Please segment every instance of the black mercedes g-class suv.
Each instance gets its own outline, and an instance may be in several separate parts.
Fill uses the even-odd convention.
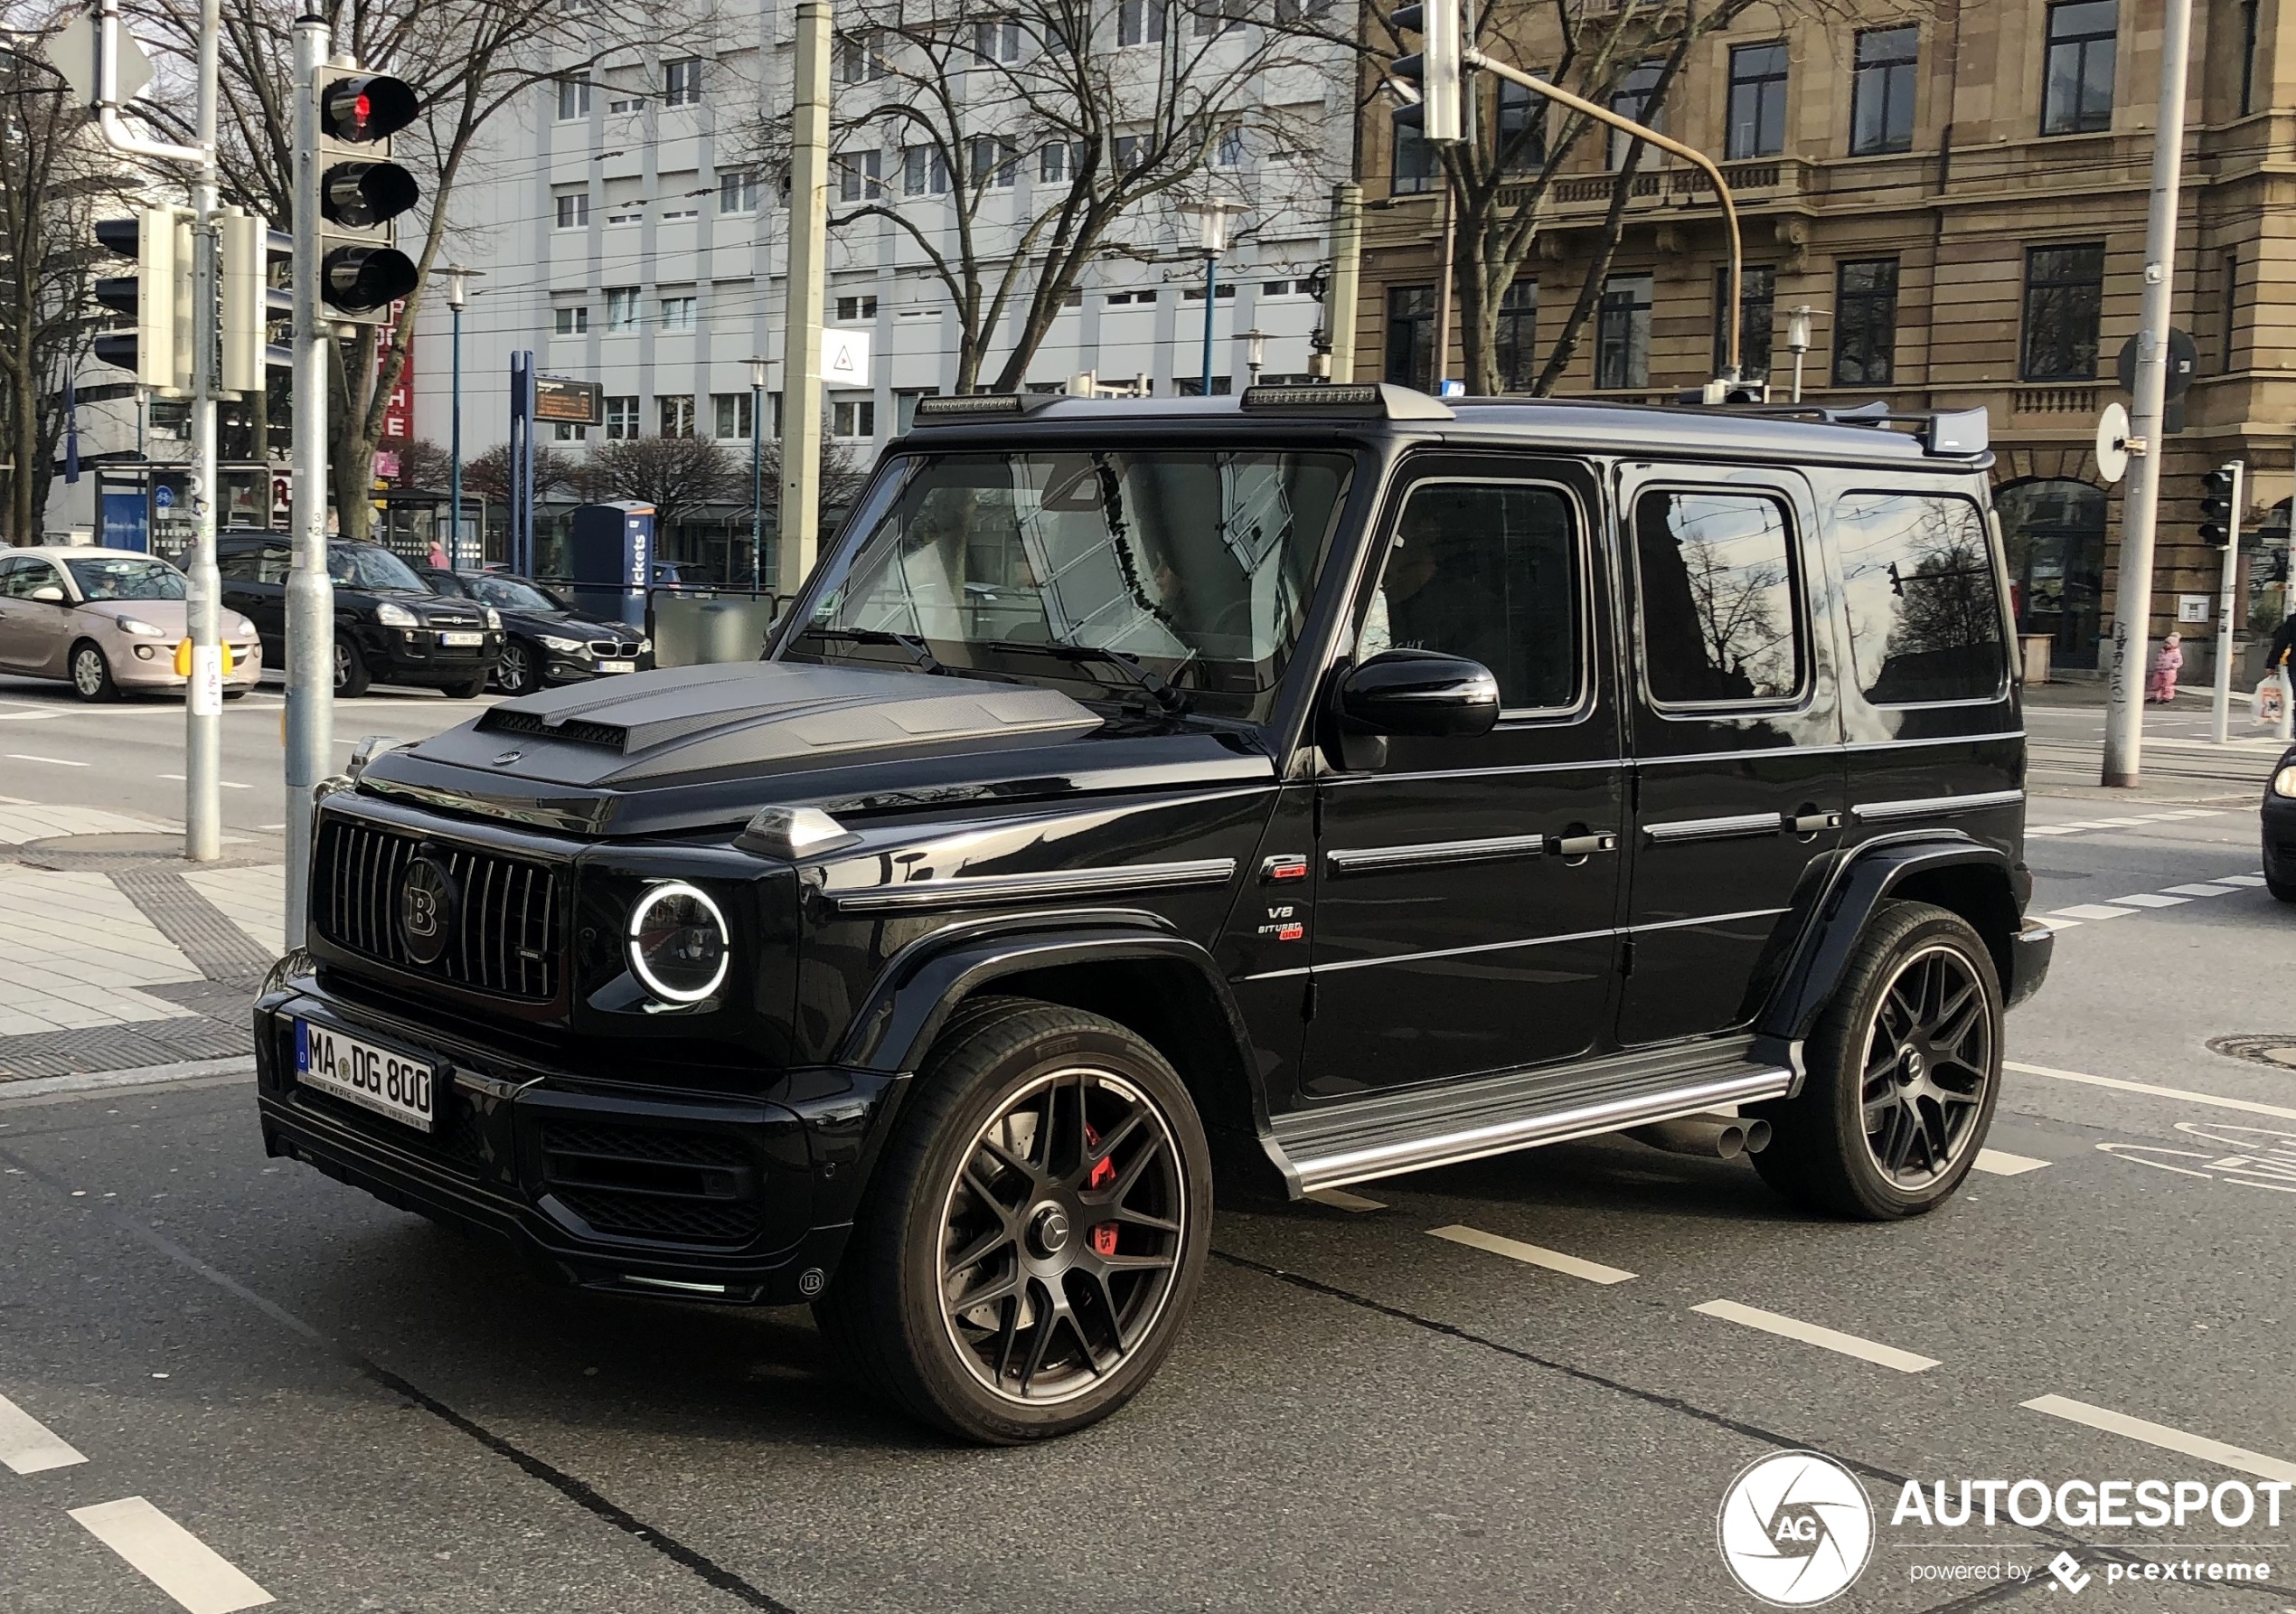
[[[807,1303],[859,1374],[920,1417],[980,1441],[1018,1441],[1077,1429],[1127,1401],[1169,1353],[1206,1261],[1214,1188],[1301,1194],[1563,1139],[1733,1110],[1773,1128],[1761,1175],[1813,1211],[1884,1220],[1934,1208],[1971,1169],[1998,1097],[2003,1011],[2042,980],[2050,932],[2023,920],[2024,747],[1982,413],[1912,419],[1432,398],[1391,387],[1326,385],[1193,401],[956,397],[923,403],[757,663],[652,672],[503,703],[464,727],[381,755],[317,800],[306,942],[256,1009],[266,1145],[403,1207],[503,1236],[562,1277],[606,1289],[730,1302]]]

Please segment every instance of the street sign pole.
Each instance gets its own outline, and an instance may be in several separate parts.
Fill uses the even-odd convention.
[[[319,207],[320,203],[318,77],[330,54],[332,29],[325,19],[306,15],[295,23],[293,278],[292,282],[293,461],[290,569],[286,591],[287,655],[285,759],[287,843],[285,944],[290,951],[304,945],[312,844],[314,788],[328,772],[332,755],[334,647],[332,592],[326,568],[326,477],[327,333],[320,319]]]
[[[219,345],[219,172],[216,161],[219,89],[220,0],[202,0],[196,118],[202,161],[193,189],[193,394],[191,405],[193,543],[187,565],[186,628],[191,645],[186,703],[185,778],[186,857],[193,863],[221,858],[220,793],[221,698],[220,576],[216,557],[217,503],[221,495],[216,460]]]
[[[2143,706],[2160,467],[2165,451],[2164,419],[2191,14],[2190,0],[2166,0],[2141,307],[2131,414],[2131,458],[2124,499],[2113,628],[2108,650],[2107,724],[2101,781],[2107,788],[2134,788],[2141,780]]]
[[[2212,731],[2215,743],[2223,744],[2228,741],[2232,684],[2233,620],[2242,512],[2245,498],[2244,462],[2234,461],[2224,467],[2231,480],[2217,607],[2217,629],[2214,675]]]
[[[823,415],[822,366],[829,145],[829,80],[832,8],[827,0],[801,0],[796,11],[790,217],[784,335],[782,463],[776,544],[776,590],[794,592],[813,568],[817,543]]]

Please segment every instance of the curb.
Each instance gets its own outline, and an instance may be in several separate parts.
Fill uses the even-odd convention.
[[[252,1054],[228,1058],[185,1062],[112,1071],[22,1079],[0,1083],[0,1108],[18,1100],[53,1095],[129,1087],[162,1085],[201,1079],[252,1077],[256,1067]]]

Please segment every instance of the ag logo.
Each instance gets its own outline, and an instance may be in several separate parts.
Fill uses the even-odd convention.
[[[402,878],[400,892],[399,927],[403,945],[411,961],[425,966],[436,963],[444,953],[452,927],[456,905],[456,887],[447,869],[434,855],[425,853],[411,860]]]
[[[1717,1519],[1718,1543],[1725,1564],[1743,1589],[1760,1600],[1778,1607],[1799,1608],[1825,1603],[1850,1587],[1868,1562],[1876,1527],[1871,1505],[1857,1477],[1832,1459],[1811,1451],[1788,1451],[1760,1458],[1737,1475],[1727,1492]]]

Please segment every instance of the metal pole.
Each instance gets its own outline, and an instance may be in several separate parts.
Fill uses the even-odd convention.
[[[190,421],[193,459],[190,492],[193,527],[187,566],[186,627],[191,647],[185,722],[185,856],[193,863],[221,858],[220,793],[221,691],[220,576],[216,559],[217,501],[221,495],[217,455],[220,172],[216,161],[219,90],[220,0],[203,0],[198,55],[197,139],[203,156],[193,193],[195,213],[193,292],[193,392]]]
[[[756,369],[762,365],[753,365],[752,402],[752,487],[751,586],[753,595],[762,590],[762,439],[764,392],[762,381],[754,378]]]
[[[2180,180],[2191,8],[2189,0],[2167,0],[2162,29],[2161,62],[2130,445],[2131,451],[2125,491],[2113,628],[2109,649],[2107,725],[2101,779],[2103,787],[2133,788],[2141,779],[2144,680],[2151,606],[2155,536],[2161,461],[2165,446],[2162,429]]]
[[[311,854],[313,789],[331,770],[334,655],[333,597],[326,564],[327,443],[327,331],[321,324],[319,305],[318,190],[316,76],[331,54],[331,29],[325,18],[305,15],[295,23],[295,190],[292,298],[293,365],[293,477],[291,565],[286,590],[287,657],[286,713],[287,853],[285,944],[291,951],[304,945]]]
[[[2232,688],[2233,620],[2242,512],[2245,500],[2244,462],[2233,461],[2225,467],[2232,479],[2217,608],[2218,619],[2214,673],[2212,737],[2220,745],[2228,741]]]
[[[448,295],[452,323],[450,404],[450,512],[448,550],[449,567],[460,571],[465,563],[462,527],[462,472],[461,327],[464,301],[461,275],[450,270]]]
[[[1449,337],[1452,321],[1455,265],[1455,213],[1448,170],[1444,172],[1441,204],[1441,243],[1439,274],[1436,288],[1433,351],[1431,356],[1433,392],[1439,397],[1444,393],[1448,375]]]
[[[822,361],[829,152],[829,80],[832,8],[826,0],[801,0],[797,7],[793,97],[790,223],[784,332],[782,467],[776,551],[776,590],[797,588],[813,569],[818,538],[823,411]]]
[[[1325,323],[1330,343],[1330,380],[1340,384],[1354,380],[1355,354],[1362,231],[1362,194],[1360,185],[1351,181],[1341,184],[1334,189],[1331,250],[1332,269],[1326,293]]]
[[[1212,394],[1215,329],[1214,326],[1219,253],[1216,251],[1206,251],[1207,271],[1202,342],[1200,394],[1209,399]]]

